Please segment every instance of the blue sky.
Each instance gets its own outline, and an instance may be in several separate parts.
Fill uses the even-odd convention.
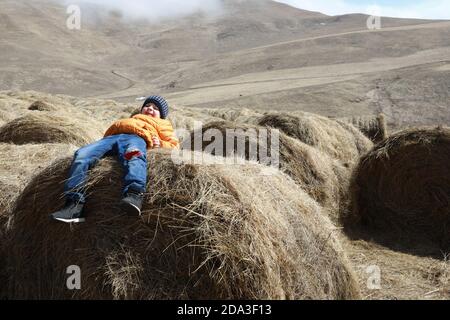
[[[275,0],[292,6],[307,10],[317,11],[331,15],[336,15],[350,13],[361,13],[374,14],[379,11],[381,16],[399,17],[406,18],[441,19],[450,19],[450,0],[412,0],[410,1],[404,0],[319,0]]]

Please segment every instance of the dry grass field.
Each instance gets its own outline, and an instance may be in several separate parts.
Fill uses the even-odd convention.
[[[429,299],[450,300],[450,180],[450,21],[383,18],[381,30],[367,30],[365,14],[333,16],[301,10],[269,0],[223,0],[221,14],[211,17],[200,13],[154,22],[128,20],[113,12],[85,9],[82,30],[74,31],[65,28],[65,6],[53,0],[3,0],[0,10],[0,260],[0,299]],[[183,152],[175,156],[166,150],[148,150],[148,184],[141,218],[126,217],[119,211],[121,169],[114,158],[103,159],[90,173],[88,187],[87,222],[78,225],[52,224],[47,215],[63,205],[62,188],[74,152],[82,145],[101,139],[106,129],[116,120],[129,117],[142,105],[136,98],[157,93],[168,99],[171,120],[183,145]],[[190,142],[196,134],[203,135],[206,129],[279,133],[280,168],[273,168],[244,152],[245,165],[222,165],[223,159],[204,143],[197,150]],[[75,292],[65,290],[65,266],[77,263],[84,271],[83,290]],[[259,140],[244,137],[247,147],[264,148]],[[202,157],[202,163],[189,163],[195,157]],[[195,128],[199,120],[204,129]]]

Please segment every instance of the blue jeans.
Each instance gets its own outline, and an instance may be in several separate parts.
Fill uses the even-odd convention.
[[[124,180],[123,194],[126,194],[129,189],[139,192],[145,192],[146,188],[147,174],[146,142],[141,137],[131,134],[120,134],[106,137],[98,141],[83,147],[76,151],[74,157],[71,167],[69,177],[64,186],[64,194],[67,199],[83,203],[85,202],[85,193],[84,188],[89,169],[93,167],[102,157],[109,155],[117,155],[125,171]]]

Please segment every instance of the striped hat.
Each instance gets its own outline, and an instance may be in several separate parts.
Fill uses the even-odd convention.
[[[162,97],[157,95],[153,95],[148,97],[147,97],[143,105],[141,106],[143,107],[149,103],[153,103],[159,108],[160,114],[162,119],[165,119],[168,115],[169,111],[169,107],[167,101]]]

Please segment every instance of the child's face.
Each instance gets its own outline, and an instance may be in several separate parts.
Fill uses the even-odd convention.
[[[160,118],[160,112],[158,107],[153,103],[148,103],[142,108],[141,112],[142,114],[157,118]]]

